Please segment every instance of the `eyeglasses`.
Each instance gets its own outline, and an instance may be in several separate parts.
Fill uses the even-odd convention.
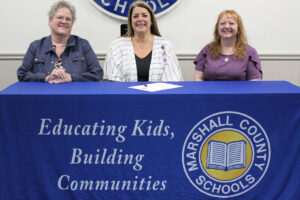
[[[68,23],[72,23],[72,18],[60,16],[55,16],[55,19],[60,22],[62,22],[64,20]]]

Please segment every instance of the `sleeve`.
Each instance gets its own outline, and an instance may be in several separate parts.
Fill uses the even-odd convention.
[[[206,45],[200,52],[195,59],[193,63],[195,64],[195,70],[200,71],[202,71],[203,73],[204,69],[206,60],[207,54],[208,56],[208,51],[209,45]]]
[[[122,81],[121,71],[120,69],[121,65],[120,62],[121,58],[121,54],[120,50],[118,46],[114,45],[114,41],[113,43],[111,46],[111,47],[106,56],[104,67],[104,79],[111,81]]]
[[[96,55],[93,50],[88,41],[84,40],[83,40],[81,46],[82,44],[83,53],[86,60],[87,66],[87,71],[82,73],[74,73],[76,72],[70,73],[70,74],[72,78],[72,81],[76,82],[83,81],[98,81],[102,80],[103,76],[103,71],[100,65]]]
[[[167,49],[168,65],[168,69],[165,73],[165,78],[167,78],[163,81],[183,81],[182,73],[181,70],[178,59],[176,55],[175,51],[173,47],[169,41],[166,41],[168,49]]]
[[[247,80],[253,80],[251,79],[261,78],[262,80],[262,74],[261,63],[258,55],[255,49],[253,48],[251,48],[248,53],[249,53],[249,60],[247,68]]]
[[[37,46],[34,41],[33,43],[31,43],[23,59],[22,64],[18,69],[17,72],[17,76],[19,81],[22,81],[41,82],[45,81],[45,76],[46,78],[47,74],[40,72],[34,72],[33,67],[34,69],[34,62],[36,54],[37,48]]]

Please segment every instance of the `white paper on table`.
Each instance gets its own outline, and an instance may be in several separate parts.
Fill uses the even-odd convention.
[[[183,86],[167,83],[158,83],[142,84],[141,82],[141,85],[133,86],[129,87],[129,88],[141,90],[151,92],[153,92],[165,90],[176,88],[183,87]]]

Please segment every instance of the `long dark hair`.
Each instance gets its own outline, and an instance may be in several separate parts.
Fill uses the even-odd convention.
[[[151,28],[151,33],[158,36],[162,36],[161,35],[158,28],[156,19],[154,13],[152,9],[146,2],[141,0],[136,0],[138,1],[134,1],[130,6],[128,14],[127,33],[123,36],[127,37],[131,37],[134,36],[134,31],[132,27],[132,13],[134,8],[139,7],[145,8],[150,14],[151,16],[151,23],[152,21]]]

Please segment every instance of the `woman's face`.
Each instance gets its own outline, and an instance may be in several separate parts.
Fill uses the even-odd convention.
[[[64,8],[59,8],[56,12],[53,18],[49,20],[49,25],[51,29],[51,33],[56,35],[59,36],[69,36],[71,33],[73,22],[71,11],[67,8],[63,7]]]
[[[221,39],[225,39],[234,38],[237,36],[238,30],[238,26],[237,22],[231,15],[227,14],[226,16],[226,14],[221,17],[221,18],[218,25],[218,31],[221,38]]]
[[[151,16],[147,9],[146,9],[142,7],[135,7],[133,10],[131,18],[132,24],[131,24],[134,31],[134,33],[146,33],[151,32]]]

